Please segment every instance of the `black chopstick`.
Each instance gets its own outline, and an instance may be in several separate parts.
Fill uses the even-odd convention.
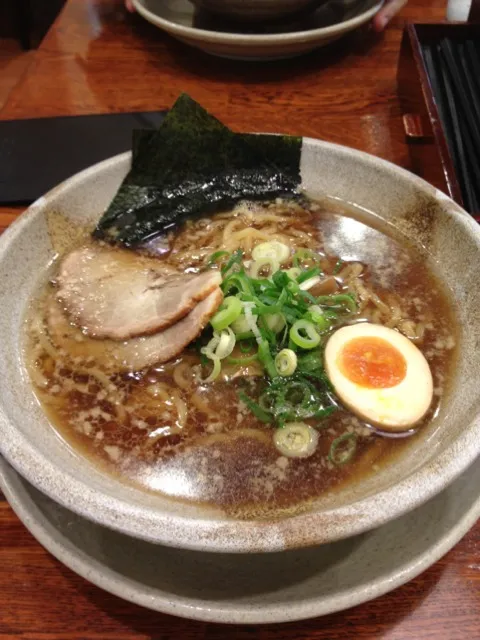
[[[422,52],[425,66],[429,79],[432,91],[461,190],[465,208],[472,213],[480,214],[480,42],[472,39],[463,41],[445,36],[438,44],[422,44]]]
[[[437,57],[437,51],[429,45],[424,45],[422,48],[425,64],[429,78],[432,92],[444,129],[446,139],[452,158],[456,174],[460,183],[462,194],[465,193],[467,186],[464,184],[465,168],[462,161],[463,157],[463,145],[459,131],[455,129],[450,114],[445,85],[441,76],[441,71]],[[439,68],[440,75],[436,72]]]
[[[454,67],[447,65],[446,75],[450,81],[450,87],[452,88],[453,98],[452,108],[457,115],[458,125],[462,134],[463,143],[467,152],[467,156],[469,172],[474,175],[476,180],[480,180],[480,103],[477,99],[475,90],[470,91],[470,86],[463,68],[456,65]],[[461,62],[459,47],[453,55],[458,55],[458,62]],[[478,130],[478,137],[476,134]]]
[[[452,84],[446,67],[442,65],[440,68],[444,85],[448,111],[452,122],[453,140],[453,150],[458,159],[461,169],[459,176],[463,187],[462,191],[466,207],[470,212],[474,212],[475,194],[470,175],[469,165],[467,161],[467,156],[455,102],[455,98]]]
[[[467,121],[469,132],[473,139],[474,144],[476,148],[480,149],[480,122],[476,119],[473,106],[469,95],[468,82],[463,68],[461,62],[457,56],[458,52],[453,46],[449,39],[443,38],[439,45],[442,58],[448,70],[452,84],[455,90],[455,95],[457,99],[458,105]]]
[[[477,88],[477,80],[473,75],[470,68],[468,52],[465,49],[463,43],[459,43],[458,48],[458,52],[463,74],[466,84],[468,101],[471,108],[472,116],[475,120],[480,133],[480,94]],[[477,149],[477,153],[480,154],[480,144]],[[479,135],[479,144],[480,142],[480,134]],[[479,156],[479,164],[480,162],[480,155]]]
[[[480,51],[477,51],[475,44],[472,40],[467,40],[465,44],[466,53],[472,74],[476,82],[477,94],[480,100]]]

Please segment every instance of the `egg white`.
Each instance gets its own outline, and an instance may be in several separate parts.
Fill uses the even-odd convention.
[[[369,323],[360,323],[344,327],[335,332],[328,340],[325,351],[325,365],[327,374],[341,402],[357,415],[369,423],[390,431],[406,431],[421,420],[431,405],[433,394],[433,383],[431,371],[427,361],[419,349],[407,338],[393,329]],[[386,341],[403,355],[407,365],[405,377],[399,384],[388,388],[367,388],[353,382],[343,374],[338,365],[338,360],[344,347],[350,340],[362,337],[376,337]]]

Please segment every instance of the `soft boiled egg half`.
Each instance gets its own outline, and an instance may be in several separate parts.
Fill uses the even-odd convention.
[[[325,351],[325,360],[326,372],[340,400],[352,411],[367,422],[390,431],[406,431],[425,416],[431,404],[433,393],[433,382],[429,365],[422,353],[410,340],[393,329],[369,323],[361,323],[340,328],[328,340]]]

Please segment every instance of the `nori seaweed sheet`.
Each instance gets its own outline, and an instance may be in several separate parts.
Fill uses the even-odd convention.
[[[134,131],[132,147],[132,167],[110,205],[101,218],[93,234],[96,238],[129,247],[138,246],[165,232],[190,217],[211,213],[230,206],[243,199],[267,199],[296,194],[300,181],[300,159],[302,138],[287,136],[240,134],[231,131],[184,93],[176,102],[158,129]]]

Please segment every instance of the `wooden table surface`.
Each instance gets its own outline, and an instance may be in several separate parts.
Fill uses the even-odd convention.
[[[173,40],[137,17],[126,13],[120,0],[69,0],[0,115],[2,119],[160,109],[169,107],[181,91],[186,91],[235,130],[284,132],[322,138],[361,149],[408,167],[408,155],[402,130],[396,93],[395,76],[402,29],[405,21],[441,20],[445,14],[445,0],[412,0],[381,37],[362,31],[331,47],[291,61],[252,64],[213,59]],[[224,626],[187,621],[148,611],[120,600],[85,582],[50,556],[24,528],[0,494],[0,639],[21,638],[28,640],[134,640],[147,638],[188,640],[249,639],[334,640],[338,639],[433,640],[480,639],[480,523],[443,559],[418,578],[390,594],[349,611],[301,623],[261,627]],[[22,210],[0,207],[0,230],[6,227]]]

